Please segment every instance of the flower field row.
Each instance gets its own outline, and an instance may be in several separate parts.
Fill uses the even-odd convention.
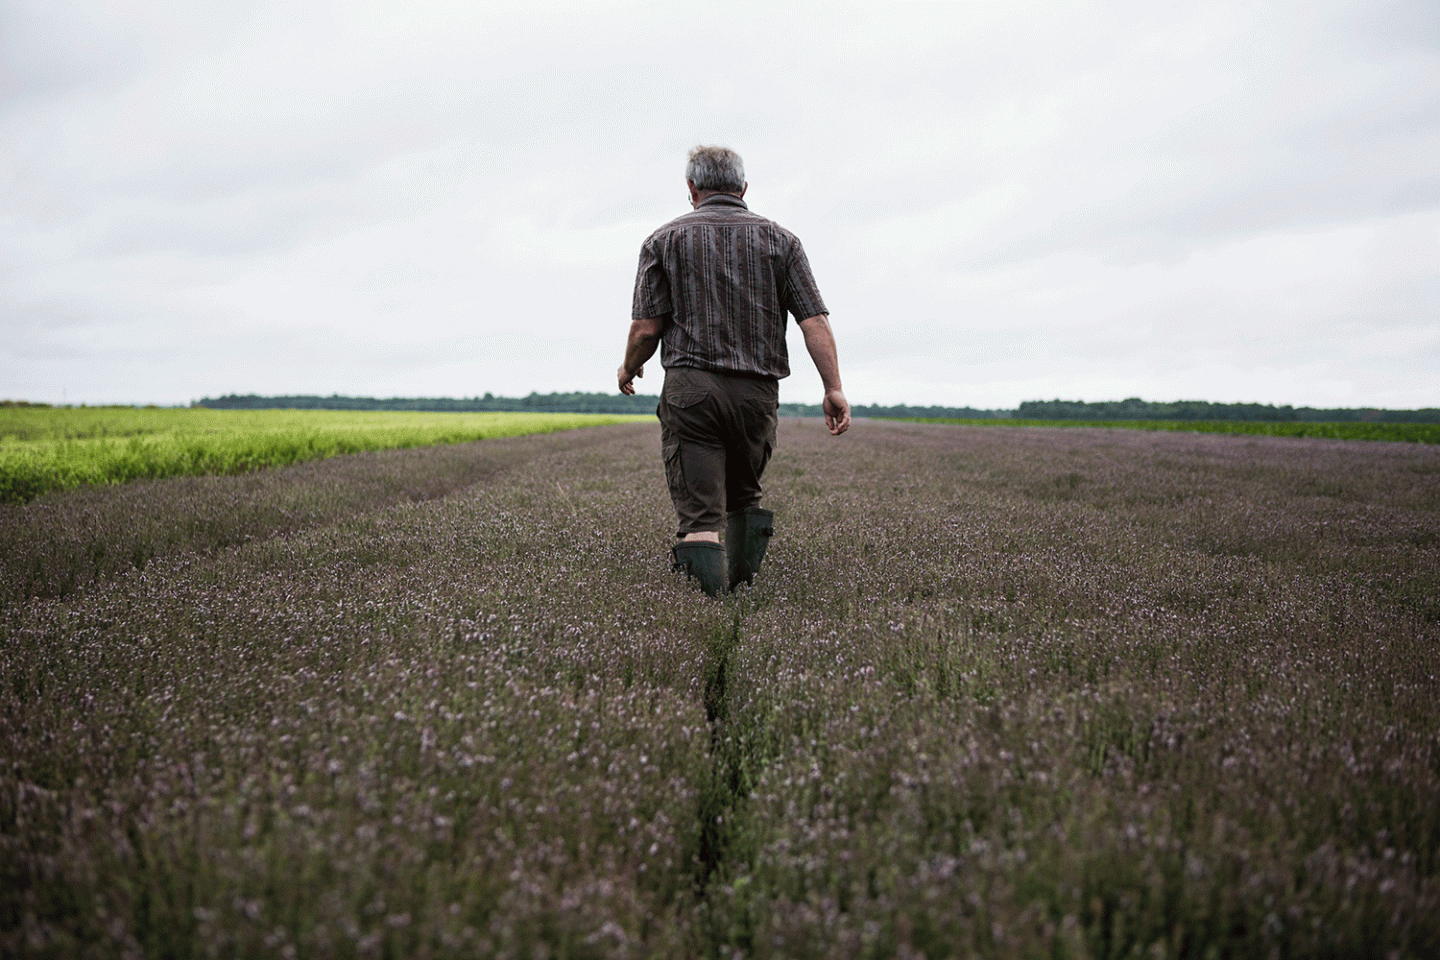
[[[87,485],[121,483],[143,478],[240,473],[362,451],[446,444],[623,422],[637,418],[611,415],[527,413],[456,413],[102,408],[0,408],[0,503],[22,503],[48,492]]]
[[[1156,420],[1064,420],[909,418],[913,422],[979,426],[992,425],[1038,427],[1067,427],[1120,428],[1153,431],[1175,431],[1285,437],[1308,437],[1329,439],[1414,442],[1434,444],[1440,443],[1440,424],[1412,423],[1219,421]]]
[[[65,494],[0,509],[0,758],[0,953],[8,956],[585,957],[1427,957],[1440,950],[1440,451],[1431,446],[1141,432],[950,427],[868,421],[833,439],[817,421],[784,421],[766,483],[778,530],[756,586],[714,602],[668,571],[669,515],[654,423],[341,458],[247,476],[183,478]]]

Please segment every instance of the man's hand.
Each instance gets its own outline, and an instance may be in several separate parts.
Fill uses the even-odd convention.
[[[841,389],[831,389],[826,391],[823,403],[826,424],[831,434],[837,436],[846,432],[851,422],[850,407]]]
[[[637,369],[632,374],[627,370],[626,366],[622,363],[617,372],[619,390],[622,394],[629,395],[634,395],[636,391],[633,381],[636,378],[643,378],[643,365]]]

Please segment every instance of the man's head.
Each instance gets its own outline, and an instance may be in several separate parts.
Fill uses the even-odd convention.
[[[742,195],[747,187],[742,159],[736,152],[726,147],[701,145],[691,150],[686,170],[686,178],[694,191],[701,193],[727,193]]]

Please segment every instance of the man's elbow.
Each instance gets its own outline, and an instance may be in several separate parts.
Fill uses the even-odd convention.
[[[818,314],[800,321],[799,325],[803,336],[808,347],[814,348],[822,345],[834,343],[834,336],[826,314]]]
[[[662,336],[666,325],[666,317],[651,317],[649,318],[636,318],[632,320],[631,335],[636,338],[651,341],[656,341]]]

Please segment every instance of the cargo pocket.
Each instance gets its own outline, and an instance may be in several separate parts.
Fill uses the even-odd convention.
[[[685,409],[693,406],[704,400],[709,394],[709,390],[705,388],[685,388],[676,390],[665,397],[665,402],[673,409]]]
[[[777,405],[774,400],[758,398],[748,398],[744,403],[747,430],[750,435],[762,438],[767,447],[773,449],[776,442],[778,429],[778,416]]]
[[[665,442],[662,446],[662,454],[667,483],[673,500],[678,501],[685,497],[686,491],[679,439]]]
[[[761,457],[756,473],[757,477],[763,474],[772,456],[774,448],[774,436],[773,435],[765,441],[763,445]]]

